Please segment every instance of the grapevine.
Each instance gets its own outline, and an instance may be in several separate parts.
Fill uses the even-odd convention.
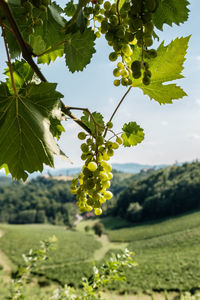
[[[102,204],[111,199],[113,195],[109,190],[112,178],[112,167],[108,162],[120,146],[128,147],[135,146],[144,140],[144,130],[135,122],[125,123],[120,133],[115,132],[113,124],[114,117],[129,92],[134,88],[140,88],[145,95],[161,104],[172,103],[173,100],[183,98],[186,94],[178,85],[165,83],[181,78],[189,37],[176,39],[166,46],[161,42],[160,46],[155,50],[154,39],[159,39],[158,30],[162,30],[164,24],[173,25],[173,23],[179,25],[187,20],[189,9],[187,0],[180,2],[169,0],[117,0],[113,2],[101,0],[79,0],[78,4],[70,0],[63,9],[57,3],[50,0],[0,0],[0,25],[8,63],[8,68],[4,71],[7,77],[6,81],[0,83],[0,167],[5,169],[13,178],[26,180],[29,173],[43,170],[44,164],[54,167],[54,154],[70,161],[59,147],[56,142],[61,136],[64,128],[61,122],[71,119],[82,128],[77,137],[82,141],[81,150],[81,158],[84,164],[78,177],[73,179],[71,187],[72,193],[76,195],[77,204],[81,212],[94,210],[96,215],[102,214]],[[95,51],[95,40],[103,36],[111,50],[108,59],[113,65],[114,86],[118,87],[122,85],[127,89],[108,121],[104,122],[103,116],[97,112],[90,112],[89,108],[74,107],[61,101],[63,95],[56,90],[56,84],[49,83],[39,68],[39,64],[47,64],[52,63],[59,57],[63,57],[70,72],[82,71],[90,63]],[[73,110],[83,111],[81,118],[73,114]],[[166,7],[171,7],[165,14]]]

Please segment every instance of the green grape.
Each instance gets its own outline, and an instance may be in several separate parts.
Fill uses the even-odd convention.
[[[133,61],[133,63],[131,65],[131,69],[133,73],[137,73],[140,72],[141,68],[141,62],[137,60]]]
[[[117,59],[118,56],[116,52],[111,52],[109,56],[109,60],[112,61],[118,60]]]
[[[78,133],[78,137],[80,140],[84,140],[86,138],[86,134],[84,132],[80,132]]]
[[[119,77],[120,75],[120,70],[117,68],[116,67],[113,71],[113,75],[116,77]]]
[[[104,181],[108,180],[108,176],[107,173],[103,172],[100,172],[100,178],[103,182]]]
[[[98,31],[96,32],[95,33],[96,37],[99,38],[101,37],[101,33]]]
[[[118,17],[116,15],[112,15],[109,19],[109,20],[112,25],[112,26],[116,26],[118,23]]]
[[[82,161],[83,160],[86,160],[87,158],[87,154],[85,153],[84,152],[81,156]]]
[[[90,138],[89,137],[86,141],[88,145],[92,145],[93,144],[93,140]]]
[[[152,46],[153,42],[152,38],[151,37],[147,37],[144,39],[144,43],[146,47],[148,47]]]
[[[106,127],[108,128],[112,128],[113,127],[113,123],[109,121],[108,123],[107,121]]]
[[[118,79],[114,80],[113,84],[117,87],[118,86],[120,85],[120,80],[116,80]]]
[[[121,137],[117,137],[116,140],[116,144],[117,142],[120,146],[123,142],[123,139]]]
[[[28,35],[34,34],[35,31],[33,27],[31,26],[29,27],[27,27],[26,32]]]
[[[114,153],[113,149],[108,149],[107,153],[109,157],[113,156],[114,154]]]
[[[111,180],[113,178],[113,174],[110,172],[106,175],[108,176],[108,180]]]
[[[109,10],[111,7],[111,3],[108,1],[107,0],[104,4],[104,8],[105,10]]]
[[[108,191],[107,190],[104,194],[104,196],[106,200],[110,200],[113,196],[112,192]]]
[[[87,144],[85,143],[84,142],[81,146],[81,148],[82,152],[83,152],[87,153],[89,150],[89,148]]]
[[[129,82],[130,81],[126,78],[122,78],[121,80],[121,84],[124,86],[128,86]]]
[[[150,58],[153,58],[157,57],[157,51],[155,49],[152,49],[148,50],[148,53]]]
[[[101,215],[102,213],[102,209],[100,208],[95,208],[94,212],[96,216],[97,215]]]
[[[115,142],[113,143],[112,144],[112,148],[116,150],[117,149],[119,148],[119,144]]]
[[[123,78],[127,78],[129,76],[129,72],[125,69],[120,72],[122,73],[120,73]]]
[[[145,85],[149,85],[150,83],[150,77],[148,76],[144,76],[142,81],[143,81],[144,86]]]
[[[130,46],[131,45],[125,44],[124,46],[123,44],[122,51],[124,54],[124,55],[129,56],[131,56],[133,52]]]
[[[117,67],[119,69],[124,69],[124,64],[122,62],[118,62]]]
[[[111,172],[112,168],[113,167],[109,164],[103,161],[102,163],[101,161],[101,164],[104,168],[106,172]]]
[[[129,57],[125,57],[125,59],[123,60],[127,61],[125,62],[129,64],[132,60],[130,56]]]
[[[87,167],[88,167],[88,169],[92,172],[96,171],[97,167],[97,166],[96,162],[90,162]]]
[[[101,204],[105,203],[106,201],[106,199],[102,196],[99,201]]]
[[[97,136],[96,139],[96,144],[98,145],[102,145],[104,143],[104,139],[103,136]]]
[[[107,152],[104,152],[103,155],[103,159],[107,161],[110,159],[109,154],[108,156]]]
[[[153,23],[151,22],[147,22],[149,23],[146,23],[144,27],[145,29],[145,33],[150,34],[154,33],[153,32]]]
[[[137,79],[141,77],[142,73],[139,71],[140,72],[136,72],[132,73],[133,78]]]
[[[86,183],[87,188],[89,189],[93,189],[95,187],[95,183],[93,179],[88,179]]]
[[[94,200],[90,198],[87,200],[88,207],[89,206],[93,206]]]

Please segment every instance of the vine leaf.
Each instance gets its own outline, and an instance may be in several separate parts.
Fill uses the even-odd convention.
[[[165,24],[169,24],[167,25],[172,26],[174,22],[176,25],[180,25],[180,23],[184,23],[188,18],[189,13],[189,9],[187,7],[190,3],[186,0],[176,1],[178,0],[159,0],[159,5],[156,11],[153,15],[153,21],[155,25],[159,30],[163,30],[163,25]]]
[[[100,113],[96,112],[94,112],[92,113],[93,119],[91,116],[87,111],[84,111],[83,114],[82,118],[81,116],[81,121],[91,130],[92,134],[95,134],[95,127],[94,120],[96,123],[96,127],[98,131],[102,132],[104,130],[105,124],[103,118],[103,117]]]
[[[96,51],[94,47],[95,44],[94,41],[96,37],[92,29],[91,28],[87,28],[84,32],[77,31],[77,32],[73,34],[69,34],[66,36],[66,40],[67,40],[64,48],[66,63],[69,69],[72,73],[76,71],[81,71],[85,68],[87,64],[89,64],[92,57],[92,56]]]
[[[34,72],[28,63],[25,62],[25,60],[19,61],[20,60],[15,60],[12,64],[13,76],[17,92],[18,91],[26,84],[24,83],[26,83],[31,81],[33,77],[34,73]],[[13,90],[12,85],[10,73],[9,69],[7,68],[4,73],[7,77],[6,82],[8,87],[11,94],[13,94]]]
[[[76,10],[77,6],[77,4],[74,4],[72,0],[71,1],[67,3],[64,9],[64,14],[65,12],[66,16],[70,17],[73,16]]]
[[[60,46],[56,48],[57,49],[51,51],[49,47],[49,52],[48,52],[41,56],[37,58],[37,63],[41,64],[45,64],[45,62],[48,66],[52,60],[53,63],[55,61],[57,57],[62,57],[64,53],[64,45],[60,45]]]
[[[30,173],[43,170],[43,164],[49,165],[50,167],[54,167],[54,155],[63,156],[63,152],[59,148],[54,139],[54,136],[51,129],[55,127],[51,120],[55,118],[54,110],[58,108],[59,99],[64,96],[56,91],[56,84],[52,83],[41,83],[38,85],[30,83],[15,96],[10,93],[6,83],[0,83],[0,149],[0,166],[5,166],[6,163],[13,178],[26,180],[28,176],[27,172]],[[69,159],[65,156],[67,160]]]
[[[118,7],[120,11],[122,7],[126,1],[127,0],[119,0]],[[115,1],[116,3],[118,2],[116,1]]]
[[[126,122],[123,127],[123,129],[122,127],[123,132],[121,136],[123,140],[123,143],[124,147],[128,147],[135,146],[139,143],[141,143],[144,139],[144,133],[142,128],[135,122],[130,122],[127,124]]]
[[[138,87],[142,89],[144,94],[148,95],[152,99],[156,100],[161,104],[172,103],[172,100],[181,98],[187,95],[183,90],[183,89],[175,84],[164,84],[164,83],[185,77],[181,73],[183,69],[183,64],[185,60],[186,51],[188,46],[188,43],[190,36],[183,38],[177,38],[173,41],[167,46],[164,46],[164,42],[162,42],[157,51],[157,58],[147,60],[149,64],[149,68],[152,72],[151,83],[148,85],[144,85],[141,78],[133,81],[133,86]]]

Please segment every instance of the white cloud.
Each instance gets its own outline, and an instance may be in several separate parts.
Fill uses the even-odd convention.
[[[161,125],[163,126],[167,126],[168,124],[168,122],[166,121],[161,121]]]
[[[199,99],[195,99],[197,100],[195,101],[198,106],[200,106],[200,98],[197,98]]]
[[[200,140],[200,133],[194,133],[189,136],[189,137],[195,140]]]

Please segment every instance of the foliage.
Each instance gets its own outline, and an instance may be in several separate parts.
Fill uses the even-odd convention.
[[[60,300],[65,299],[72,300],[76,299],[83,300],[88,300],[103,299],[100,290],[111,282],[114,281],[122,281],[127,280],[124,273],[122,268],[126,266],[130,268],[137,265],[133,259],[133,253],[126,249],[123,254],[114,255],[114,253],[109,261],[108,261],[99,268],[95,266],[93,268],[93,275],[88,278],[82,278],[82,290],[80,291],[74,289],[66,285],[62,288],[59,288],[54,291],[52,296],[47,299],[56,299]],[[55,236],[45,241],[41,242],[41,246],[38,250],[34,250],[30,249],[27,255],[23,254],[24,265],[18,268],[17,274],[17,278],[13,280],[11,288],[11,294],[9,299],[16,300],[20,300],[25,298],[24,291],[25,286],[28,282],[30,280],[31,272],[33,272],[39,261],[48,260],[48,251],[54,249],[54,245],[56,241],[56,237]]]
[[[93,229],[96,235],[98,235],[100,238],[101,236],[104,232],[105,228],[104,230],[104,225],[102,223],[98,222],[99,223],[95,223],[93,227]]]
[[[181,166],[173,166],[161,170],[155,171],[144,179],[133,181],[127,188],[122,191],[114,208],[114,213],[122,217],[124,217],[133,222],[156,219],[172,216],[196,209],[200,208],[199,190],[200,184],[200,163],[198,162],[186,163]]]
[[[74,197],[70,191],[70,182],[66,183],[66,181],[61,181],[51,178],[46,179],[42,177],[39,177],[28,182],[25,185],[20,183],[10,184],[8,189],[7,185],[0,188],[0,222],[5,222],[15,224],[43,223],[48,222],[54,224],[56,224],[72,226],[75,220],[77,210],[74,204]]]
[[[43,170],[44,164],[53,167],[55,154],[69,162],[68,158],[58,146],[57,141],[64,130],[61,121],[66,121],[66,116],[76,122],[84,131],[84,139],[88,137],[81,149],[83,153],[81,157],[85,162],[81,173],[71,187],[77,199],[80,211],[93,211],[98,215],[102,213],[101,205],[111,199],[112,193],[108,189],[113,175],[107,170],[111,167],[106,163],[113,155],[115,150],[121,145],[128,147],[138,145],[144,138],[143,129],[133,121],[124,125],[122,135],[114,133],[112,121],[121,104],[132,88],[138,87],[152,99],[162,104],[171,103],[175,99],[179,99],[187,94],[175,84],[168,84],[168,82],[181,78],[189,37],[176,39],[165,47],[163,41],[157,49],[152,48],[154,39],[158,37],[155,28],[162,30],[164,24],[170,25],[175,24],[179,25],[187,20],[189,2],[185,0],[180,3],[174,0],[149,0],[131,1],[125,0],[113,2],[100,0],[96,1],[79,0],[76,4],[71,1],[65,2],[63,10],[56,2],[39,0],[0,0],[0,26],[2,30],[2,41],[5,46],[8,68],[5,72],[7,79],[0,83],[0,145],[1,149],[0,158],[0,166],[15,179],[25,181],[30,173]],[[57,57],[65,57],[66,66],[70,72],[83,71],[90,62],[95,52],[95,42],[102,34],[113,49],[109,56],[110,61],[117,61],[117,65],[113,72],[114,76],[118,78],[113,81],[115,86],[123,85],[128,88],[108,121],[104,123],[102,114],[95,112],[91,113],[88,108],[66,106],[62,101],[63,95],[57,91],[57,83],[49,83],[40,70],[39,64],[55,62]],[[72,110],[79,110],[84,112],[80,120],[72,114]],[[17,57],[24,58],[17,61]]]

